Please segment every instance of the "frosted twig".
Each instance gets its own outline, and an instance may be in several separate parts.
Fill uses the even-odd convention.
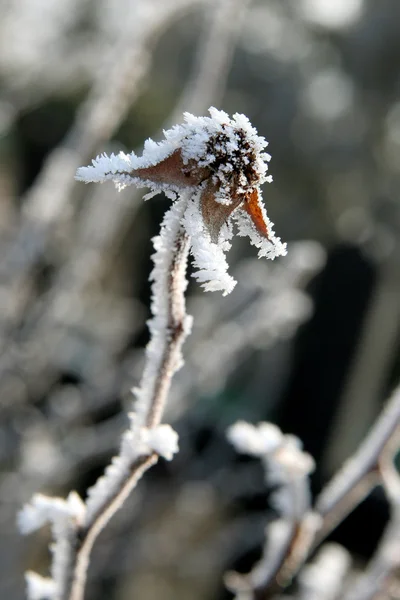
[[[86,504],[87,512],[85,529],[77,534],[80,541],[76,554],[76,565],[71,587],[70,600],[82,600],[90,553],[97,536],[117,510],[121,507],[138,480],[148,468],[157,462],[158,454],[162,454],[162,447],[157,448],[157,440],[153,438],[151,446],[158,451],[139,457],[130,465],[125,465],[125,442],[134,442],[140,428],[144,426],[147,430],[154,431],[159,425],[173,374],[182,364],[180,349],[183,342],[190,329],[191,320],[185,313],[186,266],[190,240],[179,222],[187,204],[187,198],[183,197],[165,216],[160,236],[154,239],[155,253],[153,257],[155,266],[152,273],[153,287],[152,312],[154,316],[149,325],[151,339],[146,351],[146,361],[140,388],[135,392],[138,399],[135,407],[129,439],[123,440],[120,456],[89,492]]]
[[[284,519],[281,524],[277,523],[274,527],[279,528],[279,537],[272,531],[272,540],[279,539],[279,547],[272,550],[267,545],[264,551],[263,558],[247,577],[236,576],[228,580],[228,585],[237,591],[241,600],[265,599],[286,587],[304,564],[313,548],[340,522],[350,513],[377,484],[382,484],[392,505],[392,521],[388,528],[381,545],[366,574],[346,600],[373,600],[384,586],[395,568],[399,567],[399,547],[397,539],[399,528],[400,480],[392,462],[399,446],[398,438],[400,426],[400,388],[397,388],[372,429],[359,449],[326,487],[317,500],[313,510],[309,507],[303,510],[303,514],[297,513],[297,518],[281,509]],[[261,450],[256,448],[262,439],[261,430],[256,436],[250,425],[236,427],[236,433],[233,437],[234,443],[239,449],[247,444],[247,452],[253,454],[257,452],[262,456]],[[281,488],[282,500],[279,505],[283,508],[288,501],[297,497],[296,489],[287,478],[287,484]],[[308,483],[304,478],[294,480],[298,484],[302,482],[308,492]],[[277,469],[284,473],[284,465],[278,463]],[[372,594],[370,582],[371,577],[374,581]],[[264,450],[264,454],[271,462],[271,458]]]
[[[105,474],[88,493],[88,497],[79,524],[67,519],[60,534],[61,555],[58,570],[53,569],[54,599],[82,599],[91,549],[99,533],[121,506],[144,472],[157,461],[159,454],[170,460],[177,449],[177,435],[167,426],[160,426],[163,408],[173,374],[181,366],[180,347],[189,331],[191,319],[185,315],[184,292],[186,288],[186,262],[189,245],[189,240],[180,223],[181,218],[187,204],[187,197],[180,199],[165,216],[160,236],[154,240],[156,252],[153,257],[155,265],[152,275],[153,282],[153,294],[152,309],[154,317],[150,325],[152,339],[147,349],[147,358],[138,403],[138,415],[132,415],[132,426],[123,436],[120,454],[107,469]],[[19,517],[21,529],[29,532],[32,510],[28,504]],[[32,588],[37,591],[41,579],[30,577],[28,591]],[[49,499],[45,506],[57,506],[54,499]],[[43,585],[49,586],[48,580],[43,580]]]
[[[270,179],[266,176],[268,155],[261,152],[266,145],[243,115],[236,115],[231,119],[223,112],[210,108],[211,118],[186,114],[186,123],[165,132],[165,142],[157,144],[148,139],[142,157],[123,154],[98,157],[90,167],[81,167],[76,178],[85,182],[113,180],[120,189],[128,184],[151,187],[151,196],[162,190],[175,202],[164,217],[160,235],[153,240],[156,252],[153,256],[151,319],[149,323],[150,341],[146,350],[146,361],[140,387],[133,391],[137,398],[131,418],[131,425],[122,438],[120,453],[89,492],[78,521],[68,511],[58,537],[59,553],[58,568],[53,570],[53,585],[52,600],[82,600],[91,550],[98,535],[113,515],[121,506],[144,472],[162,456],[169,460],[178,449],[177,435],[169,426],[160,424],[172,377],[182,364],[181,346],[191,327],[191,318],[186,315],[184,294],[187,284],[185,275],[190,245],[197,270],[194,274],[206,290],[222,290],[225,294],[231,291],[235,282],[226,272],[228,266],[224,254],[229,248],[232,231],[231,216],[239,211],[248,216],[246,230],[241,229],[259,249],[259,255],[271,258],[287,252],[285,246],[274,234],[260,198],[260,184]],[[28,591],[31,599],[42,589],[51,590],[51,581],[30,575]],[[281,459],[290,463],[296,453],[287,439],[286,448]],[[26,530],[33,502],[21,514],[22,529]],[[49,499],[45,506],[53,507],[56,501]]]
[[[400,421],[400,388],[397,388],[370,432],[357,451],[334,477],[317,499],[313,512],[315,528],[308,535],[295,537],[281,569],[276,573],[275,578],[278,585],[277,589],[282,589],[298,572],[311,552],[337,524],[343,520],[368,494],[378,483],[383,483],[390,499],[390,494],[396,495],[394,491],[400,488],[399,481],[393,469],[392,460],[398,448],[398,437]],[[382,557],[378,555],[377,560],[380,566]],[[262,598],[266,598],[264,587]],[[357,596],[357,600],[361,600],[362,596]],[[387,567],[392,565],[385,561]]]
[[[385,460],[385,465],[391,464],[398,447],[398,438],[400,422],[400,388],[397,388],[364,441],[356,452],[343,466],[321,493],[316,501],[314,511],[321,521],[316,529],[313,536],[309,538],[305,546],[303,539],[299,541],[295,550],[299,558],[291,566],[291,578],[295,575],[303,565],[310,553],[329,533],[340,522],[369,494],[372,489],[384,481],[385,474],[383,472],[381,462]]]
[[[380,461],[389,449],[395,451],[398,446],[398,436],[400,424],[400,388],[396,388],[376,422],[356,453],[348,460],[325,488],[317,499],[315,509],[323,519],[323,525],[318,535],[318,540],[324,537],[363,500],[374,487],[381,482]]]
[[[245,422],[238,422],[228,430],[228,437],[238,451],[260,457],[265,467],[267,482],[279,486],[274,495],[273,502],[281,516],[266,529],[266,542],[261,559],[249,574],[243,576],[236,573],[228,573],[225,579],[227,587],[234,591],[237,599],[247,600],[264,598],[286,583],[291,574],[291,562],[298,560],[297,554],[302,547],[307,547],[308,538],[313,537],[315,530],[318,526],[318,519],[311,511],[311,499],[309,487],[308,476],[314,467],[314,460],[302,450],[300,441],[293,436],[283,435],[279,428],[269,423],[260,423],[256,428]],[[302,540],[301,546],[297,540]]]
[[[383,487],[390,504],[391,516],[376,550],[365,571],[357,580],[346,595],[344,600],[379,600],[384,597],[391,598],[391,585],[395,586],[396,574],[400,568],[400,477],[393,463],[393,455],[397,452],[398,444],[393,447],[382,453],[379,463],[379,470]]]

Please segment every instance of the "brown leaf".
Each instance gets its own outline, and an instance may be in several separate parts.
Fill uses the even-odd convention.
[[[220,231],[223,225],[231,214],[243,200],[243,196],[237,196],[232,198],[232,203],[229,205],[221,204],[215,200],[215,194],[217,190],[216,186],[209,181],[202,192],[201,199],[201,207],[203,219],[206,227],[211,237],[212,243],[217,243]]]
[[[180,148],[172,154],[154,166],[134,170],[129,174],[133,177],[136,177],[153,182],[157,184],[168,184],[181,187],[190,186],[195,186],[211,175],[208,169],[198,167],[196,161],[189,161],[188,164],[184,164]]]
[[[248,193],[246,197],[242,208],[247,212],[251,219],[255,227],[260,234],[270,240],[268,227],[263,214],[261,206],[261,201],[259,191],[258,189],[254,189]]]

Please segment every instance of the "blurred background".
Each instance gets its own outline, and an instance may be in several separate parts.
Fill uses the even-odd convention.
[[[87,597],[98,600],[230,598],[221,581],[225,569],[248,570],[260,554],[265,523],[274,516],[259,463],[236,455],[225,439],[225,429],[237,419],[274,421],[287,433],[297,434],[319,465],[311,481],[316,494],[365,435],[399,376],[400,314],[400,209],[398,195],[400,180],[400,3],[396,0],[121,0],[1,0],[0,13],[0,596],[15,600],[24,598],[23,572],[28,568],[47,574],[49,530],[22,539],[16,531],[15,514],[34,492],[65,496],[71,488],[84,495],[114,455],[131,406],[130,388],[139,382],[147,333],[152,242],[169,201],[160,196],[145,203],[132,187],[118,193],[111,184],[85,186],[74,181],[75,170],[100,152],[141,150],[145,138],[162,139],[162,129],[181,121],[183,110],[205,115],[209,106],[244,113],[270,143],[272,184],[264,187],[264,200],[278,235],[288,242],[288,256],[271,263],[256,259],[255,249],[237,237],[230,253],[231,270],[240,283],[228,298],[203,292],[191,281],[188,294],[188,312],[194,316],[194,331],[184,346],[185,366],[175,379],[165,420],[179,430],[181,451],[172,463],[162,462],[150,471],[125,506],[97,541],[90,570]],[[361,564],[372,554],[388,515],[384,495],[377,490],[332,534]]]

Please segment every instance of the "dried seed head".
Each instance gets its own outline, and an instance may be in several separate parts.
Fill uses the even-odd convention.
[[[225,279],[227,265],[223,253],[229,249],[233,222],[237,227],[239,235],[249,237],[252,244],[259,248],[259,257],[264,256],[271,259],[286,254],[286,246],[275,236],[261,199],[260,185],[273,180],[267,173],[270,156],[264,152],[267,143],[264,138],[260,137],[244,115],[235,114],[231,119],[225,112],[210,107],[210,117],[197,117],[185,112],[184,123],[164,132],[165,138],[160,144],[148,139],[145,143],[143,153],[140,158],[133,153],[96,157],[91,166],[78,169],[76,179],[87,182],[113,180],[119,189],[132,184],[138,187],[149,187],[152,191],[147,198],[163,190],[173,200],[185,190],[193,190],[183,222],[192,240],[192,251],[195,256],[195,262],[200,270],[195,276],[203,281],[208,281],[205,289],[224,289],[226,294],[233,288],[232,279]],[[213,262],[219,263],[218,270],[211,266]]]

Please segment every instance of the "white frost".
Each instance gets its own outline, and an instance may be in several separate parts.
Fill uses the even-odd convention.
[[[165,139],[158,143],[150,139],[145,142],[143,154],[140,158],[133,152],[129,154],[122,152],[108,156],[104,153],[92,161],[92,165],[77,169],[76,179],[87,183],[113,181],[119,189],[132,184],[142,187],[147,186],[156,191],[174,188],[179,190],[183,186],[162,184],[149,181],[144,182],[132,175],[133,171],[154,166],[170,156],[177,150],[181,150],[184,163],[192,160],[202,167],[206,167],[215,161],[215,155],[209,147],[209,140],[223,134],[223,148],[220,143],[216,149],[226,154],[226,159],[214,173],[214,177],[221,185],[220,201],[230,203],[228,196],[223,199],[223,191],[229,181],[230,175],[237,166],[234,152],[238,150],[242,138],[244,137],[254,152],[254,166],[258,175],[259,185],[271,179],[266,176],[270,156],[262,151],[268,144],[264,138],[259,136],[246,117],[240,114],[235,114],[231,119],[226,112],[210,107],[210,117],[198,117],[188,113],[184,113],[184,123],[173,127],[164,132]]]
[[[152,256],[154,267],[150,277],[152,284],[152,291],[151,310],[153,317],[148,323],[150,334],[150,341],[146,349],[147,360],[146,365],[139,388],[135,388],[133,392],[137,399],[135,406],[135,412],[137,416],[139,425],[144,425],[147,413],[154,394],[154,390],[167,343],[166,332],[168,327],[169,313],[169,285],[170,269],[173,258],[175,241],[181,226],[181,221],[187,206],[188,200],[191,194],[189,191],[183,191],[179,201],[176,201],[165,215],[161,228],[160,235],[153,238],[153,244],[156,252]],[[184,324],[185,333],[189,334],[193,319],[187,315]],[[176,356],[175,372],[183,365],[180,353]],[[186,278],[182,277],[183,287],[182,292],[186,290],[187,282]],[[182,264],[182,269],[186,266]]]
[[[268,218],[265,209],[261,203],[261,210],[263,214],[264,220],[268,226],[269,240],[261,236],[255,228],[248,214],[239,208],[233,213],[232,217],[237,226],[239,236],[248,236],[250,240],[250,243],[259,249],[258,258],[265,257],[272,260],[279,256],[285,256],[287,253],[287,247],[286,243],[282,243],[280,238],[276,237],[273,230],[273,224]]]
[[[150,450],[154,451],[167,460],[172,460],[173,456],[179,451],[178,440],[178,434],[168,425],[161,425],[152,429],[144,428],[144,436]]]
[[[38,529],[48,522],[53,523],[73,519],[79,523],[83,521],[85,510],[85,506],[79,495],[75,492],[71,492],[66,500],[56,497],[52,498],[41,494],[36,494],[32,497],[31,502],[25,505],[18,515],[17,519],[19,528],[22,534],[26,534],[30,533]]]
[[[189,201],[188,206],[183,216],[182,223],[191,239],[191,251],[194,259],[192,264],[198,269],[192,274],[202,285],[206,291],[214,291],[221,290],[225,296],[230,293],[236,285],[236,281],[227,272],[229,266],[226,260],[224,252],[230,248],[229,238],[233,235],[231,228],[225,227],[220,238],[219,245],[211,242],[210,235],[206,230],[203,223],[200,206],[200,194],[196,193]]]
[[[229,275],[225,253],[230,247],[234,222],[240,236],[248,236],[251,243],[259,249],[258,256],[271,259],[286,254],[286,245],[273,233],[273,224],[269,221],[264,207],[260,201],[261,216],[268,230],[269,239],[259,233],[250,216],[239,206],[228,216],[219,233],[218,243],[212,242],[208,228],[212,229],[212,210],[208,210],[209,224],[203,218],[200,193],[212,189],[215,203],[229,206],[235,198],[243,198],[242,202],[262,184],[273,180],[267,173],[270,155],[263,152],[268,142],[259,135],[244,115],[236,114],[231,118],[228,114],[211,107],[209,117],[200,117],[184,113],[184,123],[164,131],[164,140],[158,143],[150,139],[145,142],[143,154],[139,157],[133,152],[98,156],[90,166],[78,169],[76,179],[86,182],[101,182],[112,180],[119,189],[132,184],[138,187],[148,187],[152,191],[144,197],[149,198],[162,191],[175,201],[177,196],[189,203],[181,221],[191,239],[191,249],[196,270],[193,275],[206,291],[222,291],[224,295],[229,294],[237,282]],[[140,179],[137,175],[137,170],[156,166],[179,150],[178,162],[166,167],[160,167],[158,174],[142,172]],[[163,269],[163,264],[168,258],[168,248],[159,246],[169,241],[165,235],[165,241],[155,237],[156,259]],[[148,349],[149,354],[158,352],[156,347],[164,342],[157,339]],[[168,231],[170,219],[176,218],[177,212],[168,213],[164,226]],[[157,337],[158,316],[149,323]],[[182,173],[182,163],[188,166],[188,173]],[[163,314],[162,309],[152,314]],[[202,183],[197,183],[205,174]]]
[[[47,522],[51,522],[52,528],[53,542],[51,549],[53,555],[52,568],[52,579],[48,580],[31,573],[27,575],[28,597],[34,600],[39,597],[43,599],[38,594],[45,589],[52,590],[51,598],[61,597],[66,584],[65,578],[69,572],[72,556],[72,541],[78,526],[82,525],[84,520],[86,511],[84,503],[76,492],[71,492],[66,500],[59,498],[53,498],[38,494],[34,495],[30,503],[24,506],[18,517],[19,527],[22,533],[29,533],[39,528]]]
[[[270,475],[279,479],[279,472],[283,471],[289,474],[291,479],[296,478],[303,478],[310,474],[315,468],[315,464],[313,458],[307,453],[303,451],[301,442],[296,436],[290,435],[284,435],[276,425],[266,422],[261,422],[255,426],[244,421],[239,421],[227,429],[227,436],[229,440],[234,446],[237,451],[259,457],[270,467]]]
[[[49,600],[55,598],[56,592],[56,586],[52,578],[45,578],[36,573],[32,571],[25,572],[26,587],[26,591],[28,600]]]
[[[87,492],[86,511],[86,517],[85,524],[91,523],[98,512],[115,493],[129,476],[132,465],[138,459],[156,452],[167,460],[172,460],[174,454],[178,452],[178,434],[168,425],[160,425],[153,428],[149,428],[139,425],[139,419],[135,413],[130,413],[132,425],[123,435],[119,455],[112,458],[111,464],[106,468],[105,472]]]
[[[261,457],[276,451],[283,444],[284,436],[278,427],[270,423],[261,422],[257,427],[244,421],[239,421],[230,427],[227,432],[227,436],[230,441],[238,452]]]

